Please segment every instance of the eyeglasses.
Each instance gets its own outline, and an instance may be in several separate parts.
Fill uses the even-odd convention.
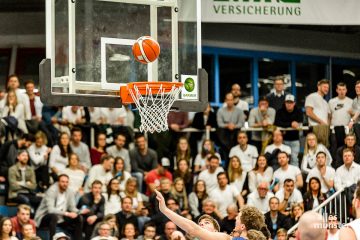
[[[104,230],[109,231],[112,229],[108,228],[100,228],[100,230]]]

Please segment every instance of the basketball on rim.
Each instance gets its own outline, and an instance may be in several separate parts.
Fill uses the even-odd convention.
[[[158,42],[154,39],[149,36],[141,36],[143,37],[138,38],[132,47],[132,51],[136,61],[146,64],[155,61],[158,57],[160,53],[160,46]]]

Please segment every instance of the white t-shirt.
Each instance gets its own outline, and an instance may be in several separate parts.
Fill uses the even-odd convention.
[[[273,179],[277,178],[279,181],[279,185],[281,190],[282,189],[284,184],[284,180],[289,179],[293,179],[296,186],[296,177],[299,175],[301,175],[301,172],[299,168],[297,167],[292,165],[288,165],[288,168],[285,170],[281,168],[277,169],[274,173]]]
[[[249,111],[249,106],[247,102],[240,99],[236,105],[235,106],[240,109],[244,111]],[[223,107],[227,107],[227,104],[225,103],[224,102]]]
[[[288,199],[288,207],[289,207],[293,204],[297,203],[301,203],[303,202],[303,198],[301,192],[297,189],[295,187],[293,192]],[[282,202],[284,199],[284,189],[280,189],[275,195],[279,200],[279,202]]]
[[[270,210],[269,203],[270,198],[274,196],[275,195],[271,192],[267,192],[267,196],[266,194],[265,198],[260,198],[258,191],[253,191],[255,192],[250,193],[247,198],[247,205],[249,206],[253,206],[257,208],[264,214]]]
[[[121,199],[120,195],[113,194],[109,196],[111,197],[109,199],[107,193],[103,193],[103,195],[105,199],[104,213],[105,215],[110,214],[115,214],[121,211]]]
[[[330,109],[328,104],[321,95],[318,94],[318,92],[314,92],[306,97],[305,103],[305,107],[310,107],[312,108],[315,115],[319,118],[326,123],[328,123],[328,116],[330,113]],[[309,124],[311,126],[315,126],[320,124],[310,118],[308,118]]]
[[[248,175],[248,179],[249,191],[252,192],[256,191],[257,189],[258,184],[262,182],[268,182],[268,183],[272,182],[273,178],[273,168],[269,166],[268,166],[263,174],[257,173],[254,170],[249,172]]]
[[[336,126],[340,126],[347,125],[350,121],[351,116],[350,116],[349,112],[352,108],[352,102],[353,102],[350,98],[346,97],[344,99],[340,99],[337,97],[330,99],[329,104],[328,102],[331,113],[331,125]]]
[[[265,149],[264,153],[268,153],[272,154],[273,153],[275,149],[279,149],[284,152],[285,152],[289,155],[291,155],[291,148],[287,145],[283,144],[279,145],[271,144],[272,145],[268,145]]]
[[[224,172],[224,169],[222,167],[218,167],[215,171],[214,173],[210,173],[208,170],[204,170],[200,172],[198,179],[198,180],[202,180],[205,182],[206,186],[207,193],[210,195],[213,190],[218,187],[217,176],[218,173],[223,172]]]
[[[66,168],[60,172],[63,174],[65,174],[69,176],[69,183],[68,187],[75,193],[77,193],[82,185],[85,177],[85,173],[82,170],[78,169],[74,170],[69,168]]]
[[[344,164],[336,169],[335,178],[334,182],[336,190],[338,190],[342,187],[348,187],[352,185],[352,184],[356,184],[360,179],[360,165],[354,162],[353,162],[349,169],[347,167],[346,168]]]
[[[357,219],[347,224],[346,226],[352,228],[353,232],[354,231],[356,238],[357,239],[359,240],[360,238],[360,219]]]
[[[222,190],[218,187],[217,187],[213,190],[209,196],[209,198],[215,202],[216,202],[218,210],[219,210],[223,217],[227,216],[226,208],[231,204],[234,203],[236,204],[236,197],[240,194],[238,190],[234,187],[228,184],[224,190]]]
[[[85,113],[83,108],[81,107],[78,108],[76,112],[73,112],[72,110],[72,106],[64,106],[62,110],[62,116],[63,120],[68,120],[70,124],[71,123],[75,124],[76,122],[76,120],[80,119],[85,116]]]
[[[327,240],[339,240],[339,236],[340,230],[336,230],[338,231],[333,235],[331,235],[331,234],[328,229],[328,235]]]
[[[309,173],[306,180],[307,184],[309,182],[310,178],[315,177],[316,177],[320,180],[321,184],[321,191],[322,193],[326,193],[330,190],[325,183],[324,179],[323,179],[319,170],[317,167],[314,167]],[[335,176],[335,171],[332,167],[328,166],[327,165],[325,174],[325,178],[328,182],[330,180],[334,180]]]
[[[258,152],[256,147],[252,145],[248,144],[244,152],[240,147],[240,145],[237,145],[231,148],[229,155],[230,159],[232,156],[236,156],[240,159],[243,170],[247,172],[251,171],[255,166],[257,157],[258,157]]]

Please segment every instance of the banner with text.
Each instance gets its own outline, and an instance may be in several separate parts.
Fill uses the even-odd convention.
[[[304,24],[327,25],[360,25],[360,0],[202,0],[202,21],[207,22],[243,23],[274,24]]]

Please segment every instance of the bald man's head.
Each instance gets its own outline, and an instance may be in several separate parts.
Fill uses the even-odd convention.
[[[297,234],[297,239],[300,240],[326,240],[327,238],[327,234],[326,227],[323,220],[322,216],[319,213],[311,211],[308,211],[303,214],[300,219],[299,222]]]

